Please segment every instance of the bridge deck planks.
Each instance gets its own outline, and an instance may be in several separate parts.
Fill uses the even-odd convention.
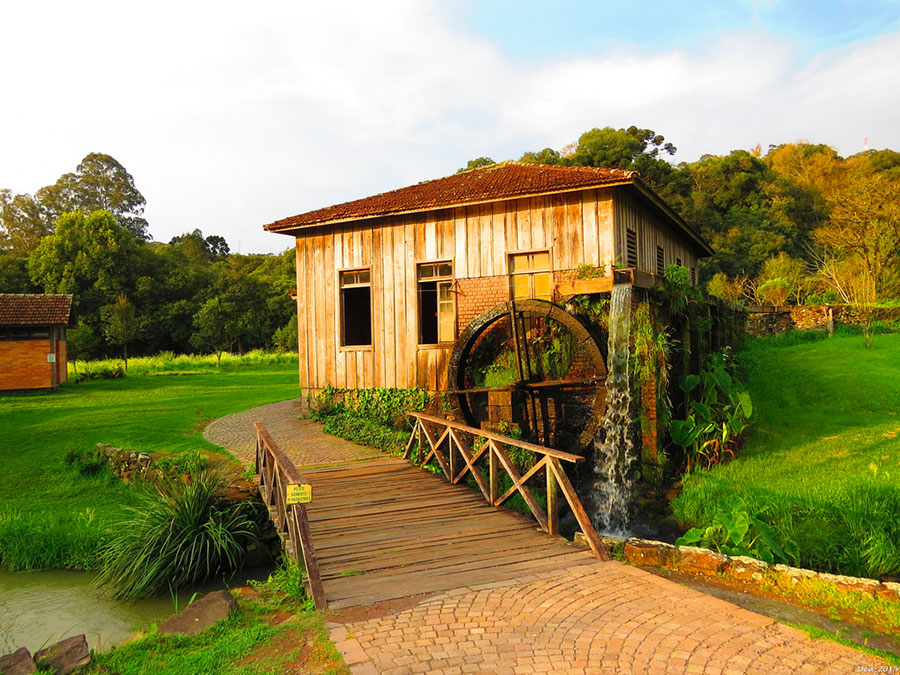
[[[503,508],[492,508],[475,492],[464,486],[450,484],[399,459],[379,458],[370,461],[312,467],[298,467],[313,487],[313,501],[308,506],[309,522],[329,607],[334,609],[507,580],[536,572],[592,563],[595,559],[590,552],[543,533],[534,520]]]

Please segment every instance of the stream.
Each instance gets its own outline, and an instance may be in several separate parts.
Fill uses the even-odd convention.
[[[5,654],[23,646],[34,652],[64,638],[84,633],[91,649],[107,649],[153,623],[159,623],[174,612],[173,599],[169,596],[153,598],[127,603],[113,600],[91,587],[92,573],[58,570],[14,573],[0,566],[0,654]],[[207,584],[197,590],[203,593],[221,588],[241,586],[251,579],[265,580],[273,567],[258,567],[241,571],[226,583],[220,581]],[[181,609],[189,602],[192,592],[180,593],[178,602]]]

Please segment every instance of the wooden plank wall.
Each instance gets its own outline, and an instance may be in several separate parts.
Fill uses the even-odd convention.
[[[450,346],[426,347],[418,346],[416,263],[444,260],[452,260],[456,279],[507,275],[507,255],[512,252],[550,249],[554,270],[572,269],[583,263],[611,267],[616,253],[613,226],[616,218],[627,221],[613,205],[613,188],[520,199],[363,221],[306,231],[296,239],[300,387],[318,389],[329,384],[340,387],[422,387],[432,391],[446,389],[445,379]],[[372,347],[341,347],[339,270],[369,267],[372,273]]]
[[[627,260],[626,241],[626,229],[633,229],[637,235],[638,270],[654,273],[658,270],[656,257],[657,246],[663,247],[665,265],[674,264],[679,259],[688,270],[697,267],[698,255],[695,247],[666,222],[662,222],[636,195],[627,190],[619,190],[614,201],[615,225],[615,249],[617,258],[623,266]]]

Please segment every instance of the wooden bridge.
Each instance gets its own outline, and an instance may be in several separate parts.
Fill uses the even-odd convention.
[[[385,456],[326,465],[295,467],[260,423],[254,424],[257,433],[256,462],[260,490],[289,554],[307,567],[309,591],[317,607],[342,608],[511,579],[534,573],[586,564],[606,557],[606,551],[560,463],[584,461],[582,457],[509,438],[425,414],[413,413],[414,427],[403,459]],[[558,514],[564,501],[571,510],[593,551],[574,546],[558,535]],[[534,463],[523,475],[508,454],[509,446],[533,453]],[[292,485],[311,485],[312,499],[310,503],[288,503]],[[518,493],[530,509],[533,519],[499,506]],[[462,483],[471,477],[480,493]],[[439,476],[411,464],[434,467]],[[546,509],[539,502],[535,494],[542,494]],[[501,492],[501,481],[512,484]]]

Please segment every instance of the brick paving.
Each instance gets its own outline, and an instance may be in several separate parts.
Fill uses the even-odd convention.
[[[214,421],[204,429],[204,436],[208,441],[226,448],[246,465],[254,462],[256,437],[253,422],[262,422],[278,445],[298,467],[353,461],[383,456],[379,451],[325,434],[320,424],[308,419],[298,419],[305,409],[302,399],[298,398],[258,407],[226,416]]]
[[[618,562],[599,562],[555,571],[521,575],[515,579],[484,585],[459,588],[426,598],[411,607],[376,617],[329,624],[331,637],[353,673],[447,673],[632,673],[645,672],[726,674],[783,672],[806,673],[890,672],[886,662],[836,643],[811,640],[801,632],[763,616]],[[295,399],[217,419],[203,432],[210,441],[224,446],[245,462],[252,458],[254,443],[252,421],[263,421],[274,437],[300,465],[350,461],[378,457],[378,452],[324,434],[316,423],[297,419],[301,403]]]

